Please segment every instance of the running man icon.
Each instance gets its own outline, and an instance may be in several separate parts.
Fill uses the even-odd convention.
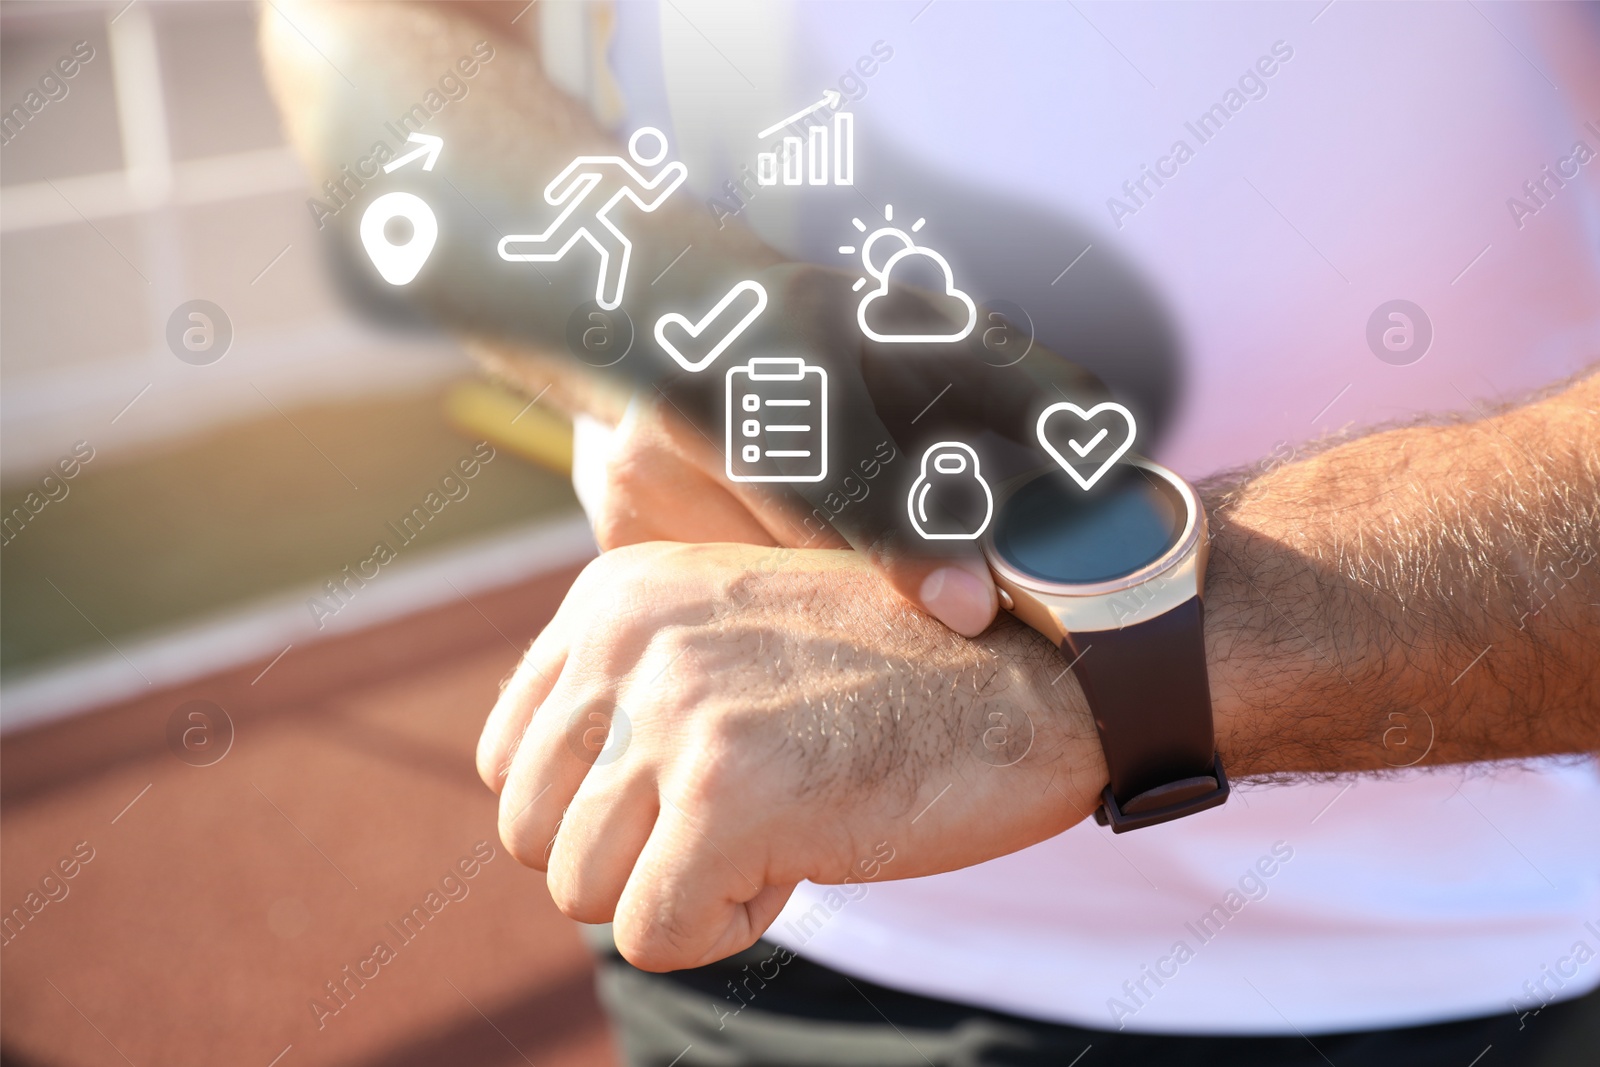
[[[552,206],[566,206],[543,233],[505,236],[497,245],[501,259],[516,262],[552,262],[561,260],[580,239],[587,240],[600,255],[595,300],[602,309],[616,309],[622,302],[633,242],[613,223],[608,214],[625,196],[646,212],[652,212],[686,180],[687,168],[680,160],[669,163],[648,180],[621,156],[579,156],[545,187],[544,198]],[[629,155],[642,167],[653,167],[667,157],[667,137],[655,127],[643,127],[633,133],[628,144]],[[507,249],[520,244],[543,246],[554,251],[514,252]],[[640,141],[653,137],[658,150],[646,157],[641,151]]]

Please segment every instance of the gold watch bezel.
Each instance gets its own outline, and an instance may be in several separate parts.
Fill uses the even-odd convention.
[[[994,527],[986,531],[981,541],[982,552],[1000,591],[1003,606],[1028,625],[1060,645],[1068,633],[1088,633],[1119,629],[1163,614],[1196,597],[1202,597],[1209,545],[1205,509],[1194,486],[1171,470],[1141,457],[1124,461],[1162,479],[1177,491],[1186,504],[1185,526],[1174,545],[1154,561],[1125,576],[1104,582],[1076,584],[1050,582],[1016,570],[1000,556],[993,543]],[[1014,492],[1038,478],[1051,475],[1055,467],[1023,475],[1004,484],[996,497],[996,518]]]

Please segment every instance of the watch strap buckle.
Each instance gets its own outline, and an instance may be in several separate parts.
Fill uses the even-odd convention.
[[[1222,805],[1229,796],[1230,786],[1218,754],[1214,754],[1212,773],[1168,782],[1136,795],[1119,805],[1109,785],[1102,792],[1102,804],[1093,814],[1098,825],[1110,826],[1114,833],[1121,833],[1169,821]]]

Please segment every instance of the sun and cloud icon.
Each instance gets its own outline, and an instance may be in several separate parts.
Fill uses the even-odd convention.
[[[969,295],[956,288],[951,267],[944,257],[933,249],[918,244],[912,236],[923,228],[927,219],[919,217],[908,232],[895,226],[882,226],[867,234],[859,248],[865,272],[878,282],[876,288],[864,295],[858,307],[858,322],[864,335],[875,341],[891,343],[935,343],[960,341],[970,334],[976,323],[976,305]],[[905,324],[878,323],[883,329],[874,328],[874,305],[888,294],[891,275],[899,265],[905,264],[902,271],[929,264],[918,264],[919,259],[928,261],[940,271],[949,313],[941,326],[961,323],[956,329],[937,333],[909,332]],[[886,241],[894,249],[880,266],[873,263],[874,250],[881,241]],[[843,254],[857,254],[857,245],[841,245],[839,251]],[[852,218],[852,225],[865,234],[868,226],[858,218]],[[885,222],[893,222],[893,204],[885,206]],[[859,291],[869,283],[867,277],[858,280],[852,290]]]

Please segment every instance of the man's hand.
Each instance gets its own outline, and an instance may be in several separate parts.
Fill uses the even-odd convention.
[[[531,647],[490,716],[477,752],[480,775],[500,796],[500,836],[519,861],[548,871],[551,894],[565,914],[584,922],[614,921],[617,944],[628,960],[650,971],[702,965],[745,948],[763,933],[802,878],[830,885],[870,877],[890,849],[896,879],[951,870],[1015,851],[1059,833],[1092,812],[1107,776],[1091,721],[1062,675],[1056,651],[1031,631],[1005,619],[978,642],[964,640],[906,606],[857,553],[726,546],[655,544],[608,552],[583,572],[555,618]]]
[[[615,917],[618,946],[638,966],[660,970],[705,963],[746,947],[771,923],[796,881],[856,881],[886,842],[895,878],[942,872],[1010,853],[1066,829],[1092,811],[1107,777],[1078,683],[1044,640],[1005,616],[978,641],[964,641],[905,605],[856,552],[649,544],[607,553],[586,571],[509,683],[479,743],[479,772],[501,795],[501,836],[522,862],[549,870],[552,895],[567,914],[591,923]],[[1600,383],[1595,376],[1554,397],[1475,423],[1377,433],[1210,495],[1213,531],[1206,632],[1219,753],[1235,780],[1593,752],[1600,737]]]

